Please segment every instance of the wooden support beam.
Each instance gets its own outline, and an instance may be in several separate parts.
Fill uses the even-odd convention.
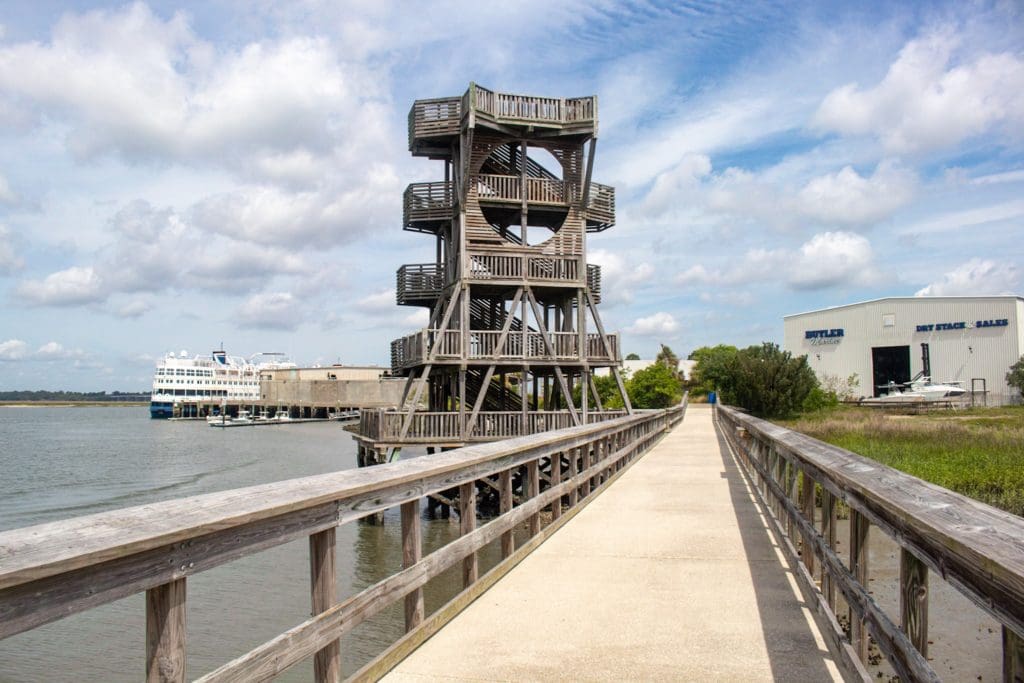
[[[460,485],[459,492],[460,535],[464,536],[473,532],[476,528],[476,486],[474,481]],[[479,572],[477,552],[475,550],[463,559],[463,586],[467,588],[477,581]]]
[[[182,683],[186,680],[186,578],[180,578],[155,587],[146,591],[146,677],[147,683]]]
[[[556,357],[555,349],[548,335],[547,329],[541,316],[539,306],[530,288],[526,286],[525,291],[530,303],[543,340],[548,353],[552,357]],[[559,366],[554,366],[555,375],[558,380],[562,394],[564,397],[575,427],[581,424],[579,416],[573,404],[571,395],[567,386],[564,375]]]
[[[482,406],[493,376],[495,371],[495,365],[492,364],[487,368],[479,391],[473,406],[472,412],[465,427],[463,438],[467,439],[471,437],[476,424],[479,412]],[[466,371],[460,371],[460,377],[464,377]]]
[[[337,601],[335,560],[336,554],[336,528],[332,527],[323,531],[310,535],[309,540],[312,615],[316,615],[331,609]],[[341,677],[340,640],[336,638],[314,655],[314,680],[318,683],[336,683]]]
[[[900,573],[900,626],[916,649],[926,658],[928,653],[928,568],[924,563],[905,548],[901,548]]]
[[[409,568],[419,562],[422,556],[422,547],[419,498],[401,504],[401,523],[403,568]],[[422,587],[418,587],[405,596],[405,627],[406,633],[410,631],[421,623],[424,617],[424,601]]]
[[[596,137],[590,138],[589,153],[587,159],[586,173],[585,177],[583,190],[581,195],[580,208],[582,210],[586,208],[589,198],[594,158],[596,146]]]
[[[578,447],[569,449],[566,453],[569,461],[569,473],[570,479],[575,479],[580,470],[579,462],[581,455],[581,449]],[[573,508],[578,504],[579,487],[573,487],[569,493],[569,507]]]
[[[562,453],[558,452],[550,455],[550,464],[549,483],[551,487],[555,487],[559,486],[562,480]],[[561,515],[561,498],[557,498],[552,501],[551,509],[552,521],[557,520]]]
[[[512,473],[508,468],[499,473],[499,492],[500,496],[499,505],[499,511],[501,515],[511,511],[513,506]],[[501,539],[501,553],[503,559],[509,557],[514,551],[514,535],[512,529],[502,534]]]
[[[599,393],[597,387],[595,383],[591,381],[589,384],[591,395],[593,396],[595,404],[598,412],[603,412],[604,410]]]
[[[1004,625],[1002,629],[1003,664],[1003,683],[1024,683],[1024,638]]]
[[[526,467],[527,483],[528,490],[523,497],[529,499],[535,498],[539,496],[540,490],[539,463],[537,459],[533,459],[527,463]],[[535,536],[540,533],[541,528],[540,515],[539,511],[529,517],[529,531],[531,537]]]
[[[614,354],[610,342],[609,342],[599,315],[589,293],[585,295],[587,305],[590,311],[603,346],[608,357],[614,360]],[[617,365],[613,365],[611,369],[622,397],[627,414],[633,414],[632,406],[618,367]]]
[[[813,526],[815,515],[815,491],[816,485],[807,472],[802,472],[802,487],[800,491],[800,495],[801,503],[800,507],[805,519],[809,520]],[[812,549],[811,539],[803,535],[801,543],[802,560],[810,575],[813,576],[815,572],[815,555]]]
[[[857,583],[864,587],[868,586],[868,542],[870,525],[868,519],[855,509],[850,509],[849,529],[850,567]],[[851,609],[849,616],[850,626],[851,644],[861,661],[867,662],[868,638],[868,633],[865,622]]]
[[[494,348],[494,352],[492,358],[497,359],[499,355],[499,351],[504,345],[515,318],[515,310],[522,298],[523,294],[523,287],[518,287],[511,303],[509,313],[506,317],[497,342]]]
[[[456,508],[456,504],[454,501],[440,493],[431,493],[433,494],[428,494],[428,498],[433,500],[452,509]]]
[[[822,535],[828,548],[835,549],[837,515],[836,511],[835,496],[823,486],[822,491]],[[836,595],[835,582],[826,565],[823,561],[821,567],[821,588],[829,606],[834,613]]]

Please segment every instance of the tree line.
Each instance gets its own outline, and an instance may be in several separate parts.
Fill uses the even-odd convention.
[[[25,390],[18,390],[16,391],[0,391],[0,401],[22,401],[26,402],[43,401],[70,402],[92,402],[138,400],[146,400],[150,397],[148,392],[126,392],[114,391],[109,393],[105,391],[95,392],[54,391],[38,390],[33,391]]]

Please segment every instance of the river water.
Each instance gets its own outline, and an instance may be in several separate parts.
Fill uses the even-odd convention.
[[[124,507],[357,467],[352,436],[333,422],[216,430],[201,422],[173,422],[149,419],[148,408],[0,408],[0,531]],[[188,678],[210,671],[309,617],[308,541],[301,539],[188,578],[187,626]],[[135,681],[144,678],[145,628],[144,595],[139,594],[0,641],[0,681]],[[401,568],[399,511],[389,510],[382,527],[353,522],[337,529],[338,596],[344,599]],[[398,638],[404,630],[401,601],[381,615],[361,625],[342,640],[343,672],[349,675]],[[462,568],[457,566],[425,587],[428,613],[447,600],[460,585]],[[423,519],[424,554],[458,536],[457,521]],[[308,661],[287,672],[279,681],[311,680],[312,666]],[[481,556],[481,572],[494,563],[493,552]],[[402,457],[415,457],[423,452],[405,452]]]

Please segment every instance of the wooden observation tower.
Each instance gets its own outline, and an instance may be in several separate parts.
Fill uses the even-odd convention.
[[[601,267],[586,263],[586,234],[604,231],[614,224],[614,189],[591,181],[597,134],[597,97],[549,98],[496,93],[471,83],[464,96],[416,101],[409,114],[409,146],[411,154],[444,162],[444,181],[411,184],[404,192],[403,229],[436,238],[435,262],[404,265],[397,272],[396,303],[429,309],[429,326],[391,343],[392,372],[408,377],[400,409],[363,412],[360,428],[360,463],[377,462],[409,443],[443,448],[507,438],[600,421],[632,412],[622,381],[619,337],[605,332],[597,310],[601,295]],[[594,369],[611,368],[626,410],[606,411],[591,380]]]

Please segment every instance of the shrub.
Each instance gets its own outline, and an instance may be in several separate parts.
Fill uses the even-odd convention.
[[[655,363],[636,372],[628,384],[628,392],[633,408],[666,408],[678,404],[682,398],[683,388],[677,374],[665,365],[659,363]]]
[[[794,358],[788,351],[783,351],[775,344],[766,342],[759,346],[753,346],[738,352],[730,366],[729,381],[723,389],[725,399],[734,402],[759,417],[772,418],[789,416],[800,410],[811,391],[818,386],[818,381],[805,356]]]
[[[1010,367],[1009,371],[1006,375],[1006,381],[1009,386],[1017,389],[1022,394],[1024,394],[1024,355],[1017,362]]]

